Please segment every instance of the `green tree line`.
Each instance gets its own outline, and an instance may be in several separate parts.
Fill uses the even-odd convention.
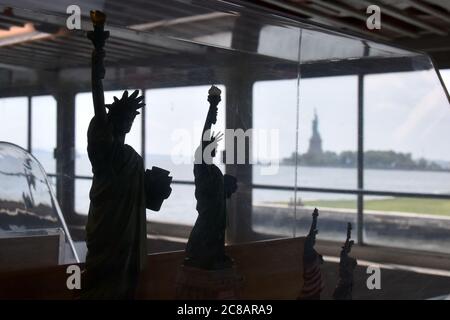
[[[450,171],[448,168],[446,168],[435,162],[427,160],[423,158],[417,159],[413,159],[411,153],[404,153],[391,151],[377,151],[372,150],[364,152],[364,168],[381,169],[414,170],[441,171]],[[357,152],[353,151],[344,151],[340,153],[326,151],[319,154],[304,153],[298,155],[298,164],[305,166],[312,166],[345,167],[352,168],[357,166]],[[282,160],[282,164],[287,165],[295,165],[297,155],[294,151],[291,156]]]

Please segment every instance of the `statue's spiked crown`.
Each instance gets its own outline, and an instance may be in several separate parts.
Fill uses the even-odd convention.
[[[139,114],[138,109],[139,109],[146,105],[143,101],[144,96],[138,96],[140,90],[135,90],[129,97],[128,92],[127,89],[123,94],[121,100],[114,96],[114,103],[105,105],[108,110],[109,110],[109,114],[121,114],[125,113],[137,115]]]

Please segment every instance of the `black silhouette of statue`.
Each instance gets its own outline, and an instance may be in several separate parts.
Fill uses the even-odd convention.
[[[202,133],[202,140],[200,146],[196,151],[194,168],[195,186],[195,195],[197,202],[198,217],[190,235],[186,248],[186,257],[183,265],[210,270],[216,270],[230,268],[233,264],[232,259],[225,255],[224,249],[225,243],[225,232],[227,219],[226,212],[226,199],[230,197],[237,189],[237,183],[236,178],[230,175],[223,175],[220,169],[212,163],[212,159],[215,157],[217,144],[224,134],[211,134],[211,126],[217,122],[218,103],[221,101],[220,95],[221,91],[213,85],[209,91],[208,101],[210,105]]]
[[[318,234],[317,223],[319,213],[317,208],[315,208],[312,214],[312,223],[308,234],[306,237],[304,245],[303,264],[303,277],[304,283],[298,300],[316,300],[320,299],[320,295],[324,287],[324,283],[320,267],[323,262],[323,257],[316,251],[314,247],[316,239],[316,235]]]
[[[91,18],[94,24],[94,31],[87,33],[94,46],[92,57],[92,93],[95,114],[90,123],[88,131],[88,156],[92,165],[93,179],[90,195],[90,205],[86,233],[86,242],[88,250],[83,278],[81,298],[86,299],[124,299],[133,298],[138,281],[138,277],[145,264],[147,235],[146,228],[146,207],[157,211],[162,203],[171,193],[169,172],[155,167],[146,171],[142,157],[130,146],[124,143],[125,137],[130,130],[139,108],[144,107],[143,96],[138,96],[139,90],[134,91],[130,96],[126,90],[121,99],[114,97],[114,103],[105,106],[102,80],[105,74],[103,62],[105,56],[104,45],[110,33],[104,30],[105,15],[98,11],[91,11]],[[105,108],[109,109],[108,114]]]
[[[353,281],[353,277],[354,271],[357,265],[357,260],[354,258],[349,256],[354,242],[351,238],[351,231],[352,227],[351,223],[348,223],[347,228],[347,235],[346,240],[343,246],[340,254],[339,275],[339,279],[333,295],[334,300],[352,300]]]

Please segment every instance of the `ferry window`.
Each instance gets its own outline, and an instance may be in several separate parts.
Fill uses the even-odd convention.
[[[415,71],[369,75],[365,77],[364,104],[365,129],[364,136],[364,180],[365,188],[371,190],[418,194],[431,194],[431,197],[402,195],[364,196],[364,231],[366,242],[388,246],[394,243],[396,246],[436,251],[446,251],[449,238],[445,236],[450,208],[450,200],[433,198],[432,195],[450,195],[450,151],[446,137],[450,136],[450,114],[447,100],[434,70],[425,71]]]
[[[298,185],[306,187],[346,188],[351,189],[356,188],[357,182],[357,76],[338,76],[336,77],[302,78],[300,82],[300,93],[298,150],[299,154],[298,163]]]
[[[47,174],[56,174],[56,161],[53,155],[54,149],[56,148],[57,132],[57,110],[56,101],[53,96],[37,96],[31,98],[31,114],[32,112],[31,120],[32,140],[31,145],[32,153],[39,161],[44,168]]]
[[[440,73],[442,78],[445,86],[446,86],[447,91],[450,92],[450,69],[443,69],[439,71],[441,72]]]
[[[253,152],[254,162],[252,169],[253,185],[262,185],[271,186],[270,190],[263,190],[256,188],[252,188],[252,230],[255,232],[271,234],[275,237],[284,236],[292,236],[295,232],[294,214],[295,202],[295,194],[293,190],[285,191],[277,190],[278,187],[295,187],[295,161],[289,164],[284,161],[296,153],[297,103],[297,78],[288,80],[260,81],[253,84]],[[277,213],[273,215],[275,209]]]
[[[199,144],[204,123],[208,109],[207,92],[211,86],[192,86],[172,88],[146,90],[146,167],[158,166],[170,171],[175,183],[172,185],[172,195],[164,202],[164,206],[159,213],[147,211],[150,220],[188,225],[193,225],[197,216],[197,212],[195,208],[193,167],[194,153]],[[217,85],[222,92],[222,100],[218,107],[217,123],[212,131],[224,133],[225,126],[226,94],[224,85]],[[224,173],[224,168],[220,160],[224,145],[223,141],[219,143],[217,155],[215,161]],[[192,184],[180,185],[175,182],[180,180],[189,182]]]
[[[371,75],[365,76],[364,105],[365,133],[364,131],[365,188],[375,190],[381,190],[435,193],[450,193],[450,151],[447,140],[442,138],[450,136],[448,104],[434,70]]]
[[[13,143],[18,145],[25,149],[29,148],[28,147],[28,97],[15,97],[11,98],[0,98],[0,140]]]

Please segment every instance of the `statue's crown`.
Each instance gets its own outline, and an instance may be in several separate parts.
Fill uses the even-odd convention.
[[[137,99],[138,92],[135,91],[134,93],[129,96],[128,95],[128,91],[125,91],[121,99],[119,99],[115,96],[113,97],[114,101],[112,104],[106,104],[105,106],[109,111],[109,113],[129,113],[137,115],[140,112],[136,111],[144,106],[144,104],[138,102],[139,99]]]

